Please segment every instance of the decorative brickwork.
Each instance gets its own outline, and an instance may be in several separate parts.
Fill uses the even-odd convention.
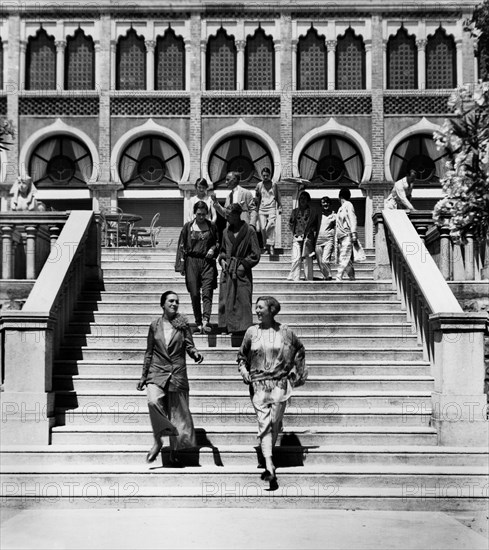
[[[110,107],[111,116],[190,116],[190,97],[144,97],[138,96],[136,97],[115,97],[111,98]]]
[[[177,37],[172,29],[168,29],[165,33],[164,37],[159,37],[157,41],[156,56],[156,90],[185,90],[185,49],[184,42],[182,37]],[[153,70],[149,66],[147,70]]]
[[[337,40],[336,63],[336,89],[365,89],[365,47],[362,38],[356,35],[352,28],[348,28],[344,35]]]
[[[54,37],[48,35],[44,29],[40,29],[35,36],[29,38],[26,56],[26,88],[34,90],[51,90],[56,88],[56,53],[54,41]]]
[[[456,86],[456,50],[454,40],[452,36],[447,36],[445,30],[440,27],[433,36],[428,37],[426,49],[426,89],[441,89],[452,88]]]
[[[246,42],[245,57],[245,89],[250,90],[274,90],[274,49],[272,37],[266,36],[263,30],[259,28],[252,37],[248,37]]]
[[[78,29],[75,33],[74,37],[68,37],[66,49],[65,74],[65,88],[69,90],[93,90],[95,77],[95,61],[94,44],[91,37],[86,37],[82,29]]]
[[[384,95],[384,114],[450,114],[447,103],[450,95],[438,95],[415,94],[411,95]]]
[[[324,36],[319,36],[316,29],[311,27],[308,31],[305,37],[301,36],[298,42],[297,51],[297,65],[298,69],[297,80],[297,89],[302,90],[323,90],[327,89],[327,53]]]
[[[202,115],[212,116],[221,115],[239,116],[262,115],[280,115],[280,97],[247,97],[239,96],[237,97],[204,97],[202,100]]]
[[[328,95],[330,96],[303,96],[293,97],[293,115],[334,115],[357,114],[370,114],[372,111],[372,101],[370,95],[352,96]]]
[[[395,36],[389,38],[387,49],[387,85],[388,89],[413,89],[417,88],[417,50],[414,36],[410,36],[402,26]]]
[[[98,116],[99,112],[99,101],[98,97],[21,97],[19,101],[19,115],[24,116]]]

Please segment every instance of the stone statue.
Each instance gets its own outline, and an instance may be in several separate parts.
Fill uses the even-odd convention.
[[[9,192],[13,195],[11,202],[11,210],[16,211],[34,211],[38,209],[38,204],[35,197],[37,190],[32,181],[31,177],[27,175],[23,177],[19,176]]]

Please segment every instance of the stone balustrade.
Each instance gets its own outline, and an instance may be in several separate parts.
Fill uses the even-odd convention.
[[[0,218],[1,252],[2,264],[1,279],[36,279],[56,242],[62,228],[66,222],[69,215],[65,212],[1,212]]]
[[[485,367],[484,360],[484,336],[487,330],[487,313],[464,313],[424,243],[404,210],[386,210],[374,216],[376,227],[376,266],[374,277],[379,279],[392,277],[392,284],[423,349],[425,358],[430,361],[434,382],[432,422],[437,429],[440,445],[479,445],[488,440],[487,399],[484,390]]]

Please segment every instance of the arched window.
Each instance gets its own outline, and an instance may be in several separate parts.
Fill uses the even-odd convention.
[[[327,52],[325,44],[325,37],[318,35],[317,30],[312,27],[308,30],[306,35],[299,38],[297,50],[297,90],[322,90],[327,89]]]
[[[183,37],[177,37],[173,29],[169,28],[165,32],[163,37],[158,37],[157,41],[155,62],[156,68],[155,82],[157,90],[185,90],[185,47]]]
[[[426,89],[452,88],[456,87],[456,50],[454,40],[452,36],[447,36],[445,30],[440,27],[434,34],[428,37],[426,49]]]
[[[365,49],[362,37],[356,35],[352,28],[348,28],[343,37],[339,37],[337,42],[336,57],[336,89],[346,89],[350,90],[357,89],[364,89],[366,85],[365,72]]]
[[[171,141],[159,135],[149,135],[136,139],[128,145],[121,156],[119,167],[120,178],[125,187],[164,187],[173,186],[181,180],[183,173],[183,158],[181,153]]]
[[[253,36],[248,36],[246,41],[245,56],[245,89],[250,90],[273,90],[275,85],[275,79],[274,72],[275,68],[274,59],[274,51],[273,38],[266,35],[262,28],[256,30]]]
[[[65,89],[70,90],[93,90],[95,86],[95,57],[94,44],[92,38],[86,36],[83,30],[79,28],[75,32],[73,37],[68,37],[67,42],[65,58]]]
[[[439,151],[431,135],[425,134],[419,134],[410,137],[404,140],[396,147],[390,160],[390,168],[392,176],[395,181],[403,177],[413,168],[417,173],[417,183],[427,185],[439,183],[440,178],[445,174],[445,164],[448,157],[448,152],[444,151]]]
[[[56,53],[54,37],[48,35],[46,31],[41,28],[37,32],[35,37],[29,37],[26,52],[26,89],[31,90],[49,90],[56,89]]]
[[[321,186],[360,183],[363,174],[364,166],[361,154],[358,150],[350,141],[334,136],[323,136],[309,143],[300,156],[299,161],[299,169],[301,177]]]
[[[117,49],[116,74],[116,86],[118,90],[143,90],[146,86],[146,58],[144,38],[137,35],[136,31],[131,28],[124,37],[119,38]]]
[[[241,181],[246,184],[254,185],[261,180],[261,170],[266,167],[273,171],[273,160],[271,154],[266,145],[254,138],[249,136],[240,136],[225,139],[218,144],[210,155],[209,166],[209,175],[214,187],[221,185],[225,180],[226,174],[230,171],[237,171],[241,176]]]
[[[418,85],[417,80],[417,50],[414,36],[410,36],[404,27],[401,27],[395,36],[390,36],[387,47],[387,89],[416,89]]]
[[[208,41],[207,56],[206,86],[208,90],[236,90],[236,61],[237,55],[233,36],[229,37],[224,29],[220,28],[217,32],[215,37],[211,36]]]
[[[92,158],[88,149],[82,142],[70,136],[63,135],[49,138],[37,145],[29,161],[29,172],[35,185],[40,188],[65,187],[75,188],[86,187],[86,183],[91,179],[93,164]]]

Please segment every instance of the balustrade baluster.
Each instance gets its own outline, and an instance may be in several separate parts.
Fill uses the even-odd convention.
[[[50,242],[51,250],[54,246],[59,236],[61,229],[61,227],[57,225],[52,225],[54,226],[49,226]]]
[[[451,280],[451,245],[450,232],[448,227],[442,227],[439,229],[440,237],[440,270],[446,281],[447,280]]]
[[[465,245],[465,280],[473,281],[474,279],[475,272],[474,267],[474,238],[472,234],[467,234],[466,239],[467,241]]]
[[[29,225],[25,227],[25,236],[26,258],[26,279],[35,279],[37,274],[36,273],[36,238],[38,231],[38,226],[33,225],[29,226]]]
[[[13,255],[12,257],[13,249],[12,243],[13,239],[13,225],[2,225],[1,229],[2,237],[2,279],[8,279],[12,278],[13,270]]]

